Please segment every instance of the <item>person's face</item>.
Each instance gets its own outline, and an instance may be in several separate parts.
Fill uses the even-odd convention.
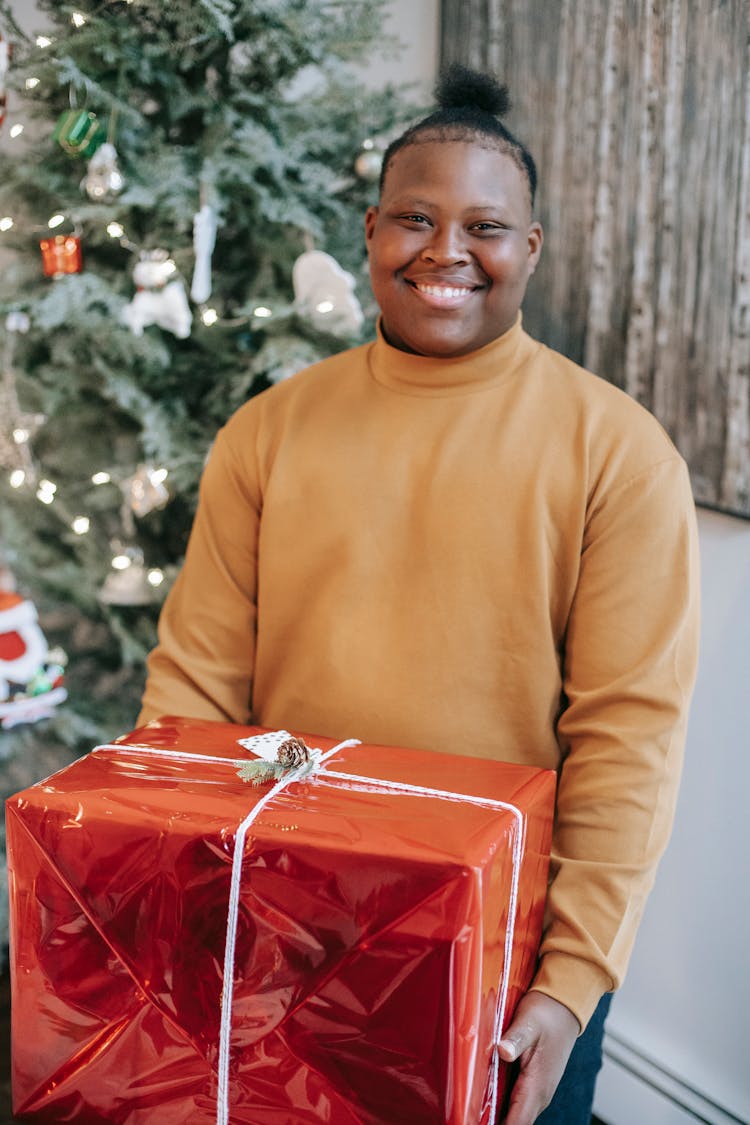
[[[398,149],[387,172],[379,205],[368,209],[365,224],[372,290],[381,310],[385,338],[394,346],[408,352],[445,358],[467,354],[503,334],[514,322],[542,247],[542,227],[531,219],[528,185],[521,171],[507,154],[467,141],[429,141]]]

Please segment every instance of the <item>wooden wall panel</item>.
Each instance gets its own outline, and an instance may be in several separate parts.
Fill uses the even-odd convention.
[[[689,463],[697,501],[750,518],[750,4],[746,0],[442,0],[441,57],[490,70],[509,86],[514,105],[507,124],[531,148],[541,172],[538,211],[546,232],[544,255],[527,297],[524,320],[532,333],[633,394],[659,417]]]

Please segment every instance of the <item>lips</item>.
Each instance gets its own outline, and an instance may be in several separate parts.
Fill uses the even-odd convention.
[[[457,281],[419,280],[406,279],[410,287],[418,294],[420,298],[433,307],[450,309],[460,307],[470,299],[472,295],[479,287],[475,285]]]
[[[451,298],[464,296],[473,291],[468,287],[457,287],[433,285],[427,285],[415,283],[415,287],[419,292],[430,296]]]

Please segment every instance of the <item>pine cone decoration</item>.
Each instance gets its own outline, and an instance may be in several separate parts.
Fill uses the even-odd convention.
[[[304,740],[293,737],[284,741],[279,747],[277,751],[277,759],[281,766],[287,769],[295,768],[308,762],[311,760],[311,753]]]

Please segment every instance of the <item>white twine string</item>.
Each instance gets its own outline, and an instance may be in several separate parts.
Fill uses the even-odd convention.
[[[111,750],[150,757],[161,756],[180,761],[200,761],[238,766],[246,764],[248,757],[236,758],[220,757],[207,754],[174,751],[137,744],[111,743],[100,745],[94,748],[93,753],[104,750]]]
[[[504,1024],[512,957],[521,862],[525,833],[525,818],[517,807],[507,802],[407,783],[364,777],[323,769],[326,761],[343,749],[358,745],[360,740],[346,740],[320,756],[314,775],[319,782],[334,779],[345,781],[347,789],[368,792],[381,792],[393,795],[415,795],[510,812],[514,818],[511,883],[508,906],[508,922],[505,936],[503,969],[499,983],[493,1037],[490,1075],[491,1087],[490,1123],[495,1121],[499,1094],[499,1060],[498,1047]],[[216,1125],[229,1125],[229,1064],[236,944],[243,859],[248,830],[268,804],[288,786],[305,775],[310,779],[309,762],[289,771],[261,798],[241,823],[236,831],[228,909],[221,1008]],[[247,758],[235,759],[148,747],[144,745],[107,744],[95,748],[188,761],[198,760],[235,766],[247,763]]]
[[[216,1125],[229,1125],[229,1072],[231,1027],[237,926],[239,914],[240,891],[245,840],[249,828],[269,803],[285,788],[307,772],[310,764],[304,763],[288,773],[275,784],[254,807],[240,825],[236,833],[230,889],[224,962],[218,1073],[217,1110]],[[321,766],[325,759],[341,750],[359,744],[357,740],[348,740],[339,744],[326,754],[321,756]]]

